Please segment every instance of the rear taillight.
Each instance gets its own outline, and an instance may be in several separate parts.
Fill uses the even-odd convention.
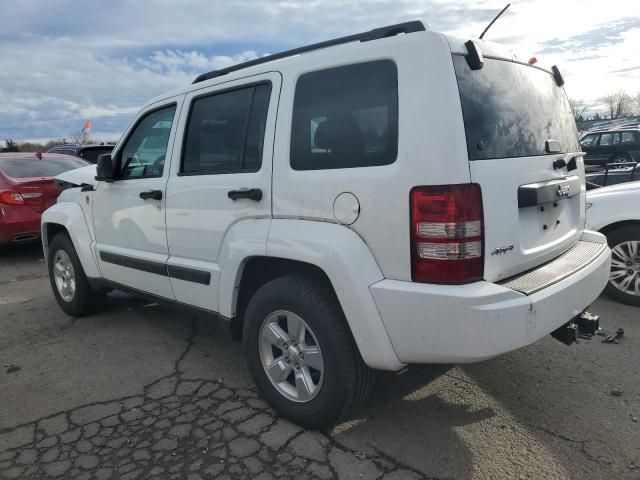
[[[411,192],[411,239],[412,281],[445,284],[461,284],[481,280],[483,276],[484,260],[483,214],[481,190],[478,184],[462,184],[458,185],[430,186],[414,187]]]
[[[2,190],[0,193],[0,203],[12,205],[42,205],[43,203],[42,192],[21,193],[14,190]]]

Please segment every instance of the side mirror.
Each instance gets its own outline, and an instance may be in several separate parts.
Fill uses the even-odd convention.
[[[115,175],[113,162],[110,154],[103,154],[98,157],[97,164],[97,174],[95,180],[99,181],[112,182],[115,180]]]

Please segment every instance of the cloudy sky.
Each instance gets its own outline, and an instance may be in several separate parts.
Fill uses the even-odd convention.
[[[0,139],[43,140],[66,138],[83,126],[87,118],[92,121],[92,136],[101,140],[116,139],[145,101],[165,91],[190,83],[197,74],[258,56],[392,23],[421,19],[432,29],[465,37],[476,37],[507,1],[433,0],[165,0],[114,0],[98,2],[63,0],[0,0]],[[558,64],[565,77],[568,95],[596,109],[606,94],[623,88],[634,94],[640,89],[640,0],[512,0],[512,6],[492,28],[485,39],[511,44],[523,59],[535,55],[543,66]]]

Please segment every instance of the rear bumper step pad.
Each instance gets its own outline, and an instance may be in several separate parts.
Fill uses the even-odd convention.
[[[502,286],[522,293],[526,295],[532,294],[564,279],[584,268],[599,256],[607,248],[607,244],[580,240],[572,247],[561,255],[550,261],[527,272],[519,274],[497,283]]]

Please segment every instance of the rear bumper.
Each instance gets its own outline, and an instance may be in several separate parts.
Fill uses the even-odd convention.
[[[40,238],[40,224],[41,214],[33,211],[29,206],[21,205],[0,205],[0,244],[21,243],[21,241],[35,240]],[[24,236],[24,240],[20,239]]]
[[[609,278],[610,254],[604,235],[585,231],[583,240],[600,243],[604,246],[580,269],[551,285],[527,295],[504,286],[484,281],[460,286],[435,285],[386,280],[371,285],[370,289],[398,359],[404,363],[469,363],[491,358],[531,344],[575,317],[601,293]]]

